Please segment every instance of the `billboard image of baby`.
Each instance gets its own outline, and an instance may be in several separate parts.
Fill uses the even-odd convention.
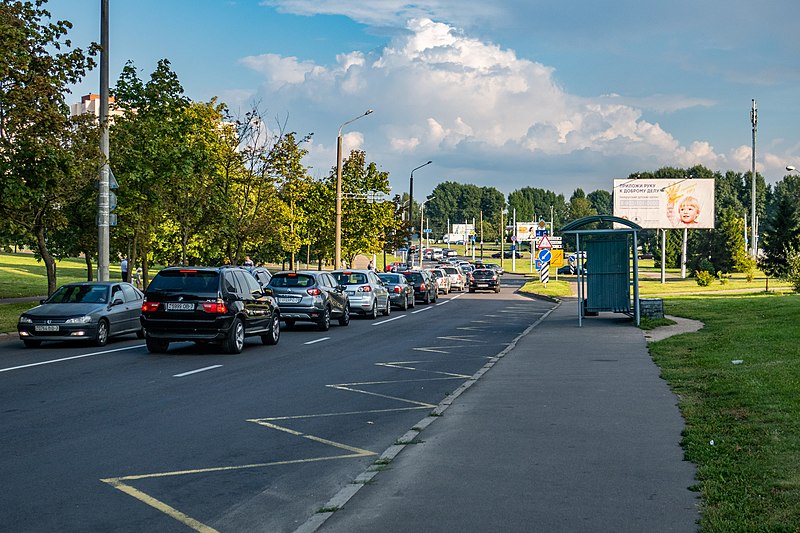
[[[663,229],[676,229],[680,228],[705,229],[714,228],[714,179],[637,179],[633,180],[615,180],[614,195],[614,215],[634,221],[644,228]]]

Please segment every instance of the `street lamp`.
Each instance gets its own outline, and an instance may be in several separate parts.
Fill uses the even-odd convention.
[[[424,222],[423,224],[424,216],[424,205],[431,200],[435,198],[435,196],[431,196],[422,203],[420,207],[420,242],[419,246],[420,262],[420,268],[422,265],[422,260],[423,258],[422,253],[422,249],[424,226]]]
[[[413,176],[415,171],[420,169],[432,163],[432,161],[430,160],[425,163],[413,169],[412,169],[410,177],[409,198],[409,211],[408,220],[413,222]]]
[[[335,251],[334,268],[341,268],[341,249],[342,217],[342,129],[347,125],[359,119],[372,113],[373,109],[368,109],[365,113],[343,123],[338,130],[337,143],[337,171],[336,192],[335,215]]]
[[[791,172],[795,171],[796,172],[800,172],[796,167],[791,165],[787,165],[785,168],[787,172]]]

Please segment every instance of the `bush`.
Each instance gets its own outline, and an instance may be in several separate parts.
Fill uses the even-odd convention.
[[[712,262],[708,258],[700,257],[696,258],[691,267],[693,271],[704,271],[709,273],[716,272],[717,270]]]
[[[795,291],[796,292],[800,292],[800,251],[789,245],[785,250],[788,269],[786,278],[792,285]]]
[[[696,281],[699,286],[709,286],[713,282],[714,278],[713,274],[708,271],[702,270],[696,270],[694,274],[695,274]]]
[[[719,280],[720,284],[726,284],[731,276],[731,274],[729,273],[725,273],[721,271],[717,271],[717,279]]]

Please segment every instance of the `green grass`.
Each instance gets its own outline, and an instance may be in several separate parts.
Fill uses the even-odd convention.
[[[0,298],[39,296],[47,295],[47,282],[46,271],[44,263],[36,260],[31,253],[0,253]],[[66,259],[57,262],[56,270],[57,286],[71,282],[87,280],[86,265],[84,259]],[[119,264],[111,264],[110,269],[111,279],[121,279]]]
[[[29,302],[8,304],[0,304],[0,333],[16,333],[16,326],[20,315],[27,310],[38,305],[38,301]]]
[[[680,408],[686,421],[683,442],[686,458],[698,466],[698,489],[702,496],[701,530],[707,532],[752,531],[800,531],[800,360],[797,347],[797,325],[800,321],[800,295],[701,296],[665,299],[665,313],[701,320],[706,326],[696,333],[666,339],[650,345],[650,350],[663,375],[680,399]]]
[[[552,297],[568,297],[573,295],[571,286],[569,282],[561,280],[558,281],[551,279],[548,283],[546,287],[538,280],[534,280],[528,281],[520,288],[520,292],[542,295]]]

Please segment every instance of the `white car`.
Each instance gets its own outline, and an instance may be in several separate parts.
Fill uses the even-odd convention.
[[[378,277],[376,272],[371,270],[339,270],[331,273],[338,284],[344,286],[345,292],[349,298],[351,312],[363,314],[369,318],[376,319],[379,313],[388,316],[391,312],[391,303],[388,290],[385,285]]]
[[[456,289],[463,292],[466,286],[467,281],[466,277],[460,267],[453,265],[446,265],[441,267],[447,274],[450,279],[451,284],[451,290]]]

